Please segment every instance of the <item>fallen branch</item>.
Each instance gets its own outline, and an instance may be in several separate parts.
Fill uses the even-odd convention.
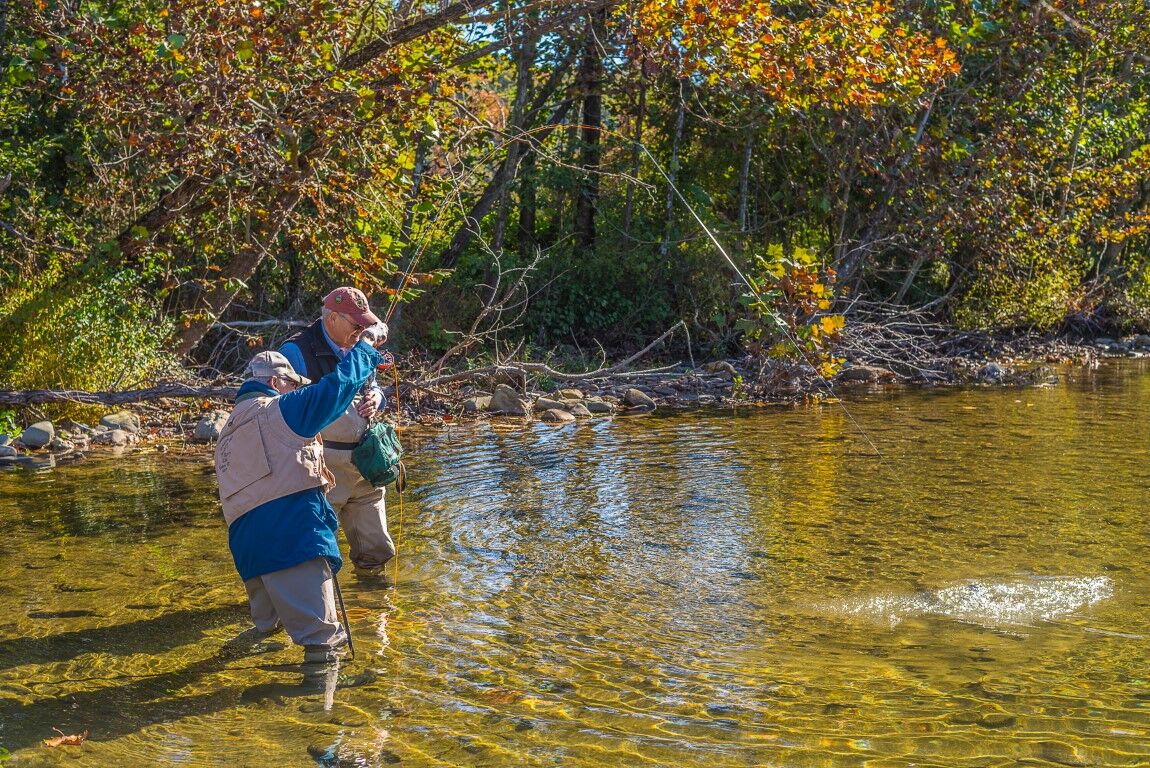
[[[223,322],[217,321],[213,323],[213,327],[220,327],[230,329],[235,329],[240,328],[245,329],[275,327],[307,327],[311,323],[309,321],[297,320],[288,320],[274,319],[276,320],[258,321],[235,321]]]
[[[117,405],[167,398],[235,398],[238,387],[205,386],[195,387],[182,384],[170,383],[149,388],[136,390],[93,392],[77,390],[0,390],[0,406],[23,406],[48,403],[67,403]]]
[[[574,374],[562,372],[542,363],[514,363],[493,365],[419,381],[420,386],[427,387],[445,383],[457,382],[500,373],[541,374],[560,381],[575,382],[609,378],[620,372],[664,340],[680,327],[686,329],[685,321],[679,321],[660,336],[638,352],[615,365],[584,373]],[[632,376],[664,372],[677,368],[677,364],[635,372],[630,372],[625,375]]]

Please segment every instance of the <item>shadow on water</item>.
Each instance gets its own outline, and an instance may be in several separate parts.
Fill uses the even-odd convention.
[[[75,631],[42,637],[26,637],[0,641],[0,669],[28,664],[41,664],[68,660],[82,654],[101,653],[160,653],[182,645],[200,640],[207,630],[244,620],[247,615],[247,604],[237,603],[200,610],[177,610],[151,619],[106,627]]]

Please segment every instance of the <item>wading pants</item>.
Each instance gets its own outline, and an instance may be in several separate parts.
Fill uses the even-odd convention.
[[[335,476],[336,485],[327,495],[328,501],[337,513],[340,527],[346,534],[350,551],[350,560],[358,573],[379,571],[395,554],[395,545],[388,531],[385,503],[385,489],[374,487],[363,478],[351,459],[351,451],[325,448],[325,462]]]
[[[306,646],[338,647],[347,643],[347,636],[341,624],[336,606],[332,573],[326,558],[313,558],[293,567],[273,572],[245,581],[253,621],[260,632],[271,632],[281,623],[294,643]]]

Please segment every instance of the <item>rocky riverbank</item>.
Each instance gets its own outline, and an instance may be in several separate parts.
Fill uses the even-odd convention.
[[[621,415],[644,414],[658,409],[805,403],[838,396],[847,398],[860,388],[963,386],[1050,386],[1059,382],[1059,365],[1097,366],[1102,358],[1150,356],[1150,334],[1117,339],[1101,338],[1082,343],[1060,339],[998,339],[988,336],[966,353],[924,364],[908,355],[901,359],[888,355],[884,361],[848,360],[832,380],[819,378],[808,365],[749,357],[717,361],[695,368],[679,367],[648,374],[616,375],[607,380],[586,380],[560,387],[501,373],[501,380],[464,382],[450,391],[429,392],[417,386],[401,387],[402,423],[431,426],[493,418],[533,420],[556,424]],[[19,435],[0,435],[0,466],[50,467],[102,451],[197,449],[213,445],[230,411],[228,402],[205,400],[196,411],[179,402],[116,411],[102,416],[94,426],[64,418],[56,422],[41,419],[26,424]]]

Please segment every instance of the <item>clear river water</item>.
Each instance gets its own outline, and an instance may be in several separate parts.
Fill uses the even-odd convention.
[[[407,437],[411,486],[401,506],[389,489],[389,515],[402,552],[393,587],[363,584],[349,571],[341,580],[358,654],[334,674],[305,675],[282,635],[241,654],[225,643],[249,626],[216,497],[210,455],[201,450],[92,459],[46,471],[0,471],[0,742],[13,766],[570,766],[659,766],[719,768],[730,766],[1150,766],[1150,530],[1150,365],[1118,360],[1093,371],[1070,369],[1056,387],[875,393],[817,407],[676,413],[593,421],[571,426],[484,424]],[[80,747],[45,747],[56,730],[90,735]]]

